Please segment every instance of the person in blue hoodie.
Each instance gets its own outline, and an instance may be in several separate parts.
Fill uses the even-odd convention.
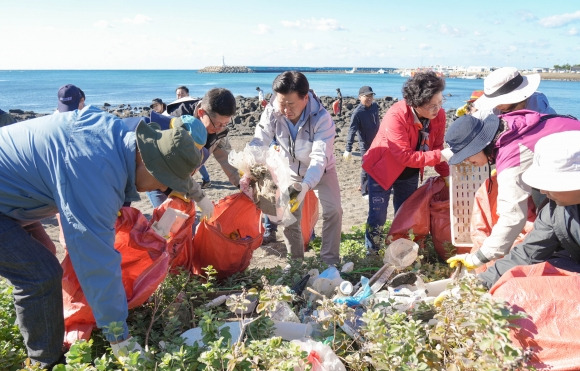
[[[141,122],[135,130],[130,130],[121,119],[90,105],[83,108],[41,117],[0,128],[0,274],[13,286],[17,319],[30,359],[43,368],[50,368],[61,359],[63,352],[64,325],[62,287],[62,268],[56,256],[25,230],[27,225],[59,213],[68,252],[80,284],[97,323],[117,357],[130,351],[141,351],[140,345],[130,336],[126,321],[128,313],[127,300],[122,281],[120,254],[114,248],[116,218],[124,202],[139,200],[139,192],[170,187],[185,194],[193,184],[190,174],[200,163],[200,153],[188,131],[181,127],[162,131]]]

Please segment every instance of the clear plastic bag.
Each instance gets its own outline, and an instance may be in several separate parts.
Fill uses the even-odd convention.
[[[262,147],[246,145],[243,151],[239,152],[235,151],[231,151],[228,158],[229,163],[243,173],[243,178],[257,179],[253,174],[257,168],[265,166],[265,167],[276,187],[274,209],[268,208],[268,212],[264,212],[272,222],[288,226],[296,222],[296,218],[291,214],[289,204],[290,198],[288,190],[292,184],[291,174],[288,160],[282,153],[278,151],[276,146]],[[252,183],[243,179],[243,184]],[[257,201],[256,197],[251,197],[255,203]]]

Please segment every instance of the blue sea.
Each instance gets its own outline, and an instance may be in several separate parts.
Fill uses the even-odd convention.
[[[86,93],[86,103],[101,106],[106,102],[112,105],[129,104],[134,107],[148,106],[153,98],[160,98],[167,102],[175,101],[175,90],[177,86],[186,85],[190,90],[190,96],[201,97],[209,89],[215,87],[223,87],[232,91],[235,96],[257,97],[256,86],[261,87],[265,93],[270,93],[272,81],[279,73],[208,74],[190,70],[0,70],[0,108],[6,111],[10,109],[18,109],[40,113],[50,113],[56,109],[57,93],[60,86],[70,83],[77,85]],[[401,89],[407,78],[395,74],[347,73],[306,73],[312,89],[319,95],[336,96],[336,87],[341,89],[343,96],[357,97],[360,86],[370,85],[379,97],[388,96],[402,99]],[[539,88],[548,98],[552,107],[560,114],[570,114],[580,119],[580,82],[543,80]],[[483,80],[446,79],[446,88],[444,92],[447,98],[444,109],[454,109],[464,104],[473,90],[483,89]]]

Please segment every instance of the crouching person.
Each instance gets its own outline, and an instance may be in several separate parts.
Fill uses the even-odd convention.
[[[529,265],[547,261],[558,268],[575,272],[580,272],[580,148],[578,144],[580,140],[580,131],[568,131],[549,135],[537,141],[532,165],[523,174],[523,181],[530,186],[538,189],[549,198],[549,203],[542,208],[534,224],[534,229],[528,234],[523,242],[515,247],[505,256],[478,277],[490,289],[505,272],[518,265]]]
[[[129,130],[122,120],[91,106],[82,109],[38,118],[0,129],[0,276],[5,277],[14,287],[14,297],[18,324],[26,345],[29,358],[40,367],[50,368],[62,358],[64,329],[62,291],[62,269],[56,256],[26,232],[26,225],[59,213],[69,255],[86,298],[93,312],[97,324],[111,343],[115,356],[142,349],[131,337],[126,322],[128,313],[127,300],[121,277],[121,256],[114,248],[116,216],[124,201],[139,201],[139,192],[170,187],[185,194],[190,188],[192,180],[189,175],[200,164],[200,152],[196,149],[193,138],[183,127],[159,131],[143,123],[139,124],[136,131]]]

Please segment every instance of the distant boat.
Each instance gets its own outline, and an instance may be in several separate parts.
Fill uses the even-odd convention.
[[[413,72],[415,71],[406,69],[402,71],[400,75],[402,77],[410,77],[415,73]]]
[[[382,69],[380,69],[376,72],[379,74],[385,74],[386,71],[385,70],[381,68]]]
[[[353,67],[352,70],[350,70],[344,71],[347,73],[355,73],[357,69],[356,67]]]
[[[465,74],[458,77],[461,79],[476,79],[479,77],[476,75],[469,75]]]

